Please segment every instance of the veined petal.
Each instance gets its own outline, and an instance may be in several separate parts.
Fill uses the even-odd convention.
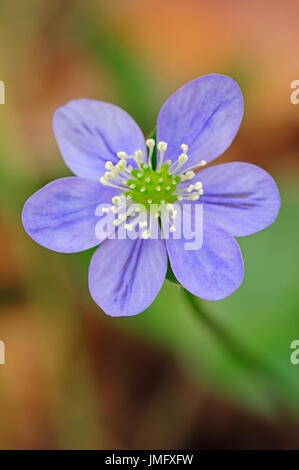
[[[24,228],[31,238],[41,245],[47,248],[55,251],[67,253],[83,251],[99,244],[102,240],[97,237],[95,233],[96,225],[100,218],[95,214],[97,206],[103,203],[111,203],[111,198],[116,194],[115,190],[105,187],[98,183],[76,177],[66,177],[52,182],[43,187],[29,198],[25,204],[23,209],[22,218]]]
[[[243,236],[252,234],[267,227],[273,223],[277,216],[281,205],[279,192],[276,184],[274,180],[265,170],[255,165],[242,162],[233,162],[217,165],[207,168],[199,172],[191,182],[202,181],[205,194],[199,200],[204,203],[204,219],[211,224],[221,227],[235,236]]]
[[[204,222],[203,228],[203,242],[201,248],[194,250],[186,250],[186,243],[188,240],[183,236],[179,239],[169,238],[166,242],[167,251],[173,272],[179,282],[189,291],[193,294],[201,298],[208,300],[219,300],[229,296],[241,285],[244,275],[244,268],[242,256],[240,248],[235,239],[221,228],[209,225]]]
[[[165,246],[163,240],[159,239],[157,240],[136,238],[136,240],[124,239],[126,240],[112,239],[105,240],[92,257],[89,270],[89,287],[91,295],[96,303],[104,310],[106,314],[113,316],[128,316],[135,315],[143,311],[153,302],[161,288],[165,279],[167,267],[167,259]]]
[[[53,128],[60,151],[68,167],[77,175],[92,180],[98,180],[105,172],[105,162],[111,160],[114,164],[118,162],[117,153],[124,150],[130,156],[137,150],[141,149],[146,159],[146,150],[144,137],[141,130],[131,116],[119,107],[105,102],[87,99],[79,99],[70,101],[56,110],[53,119]]]
[[[244,105],[241,91],[237,83],[232,78],[222,75],[212,74],[201,77],[190,82],[181,88],[166,101],[160,111],[157,122],[157,140],[167,141],[168,145],[167,153],[165,158],[175,160],[181,152],[180,144],[187,144],[189,148],[188,153],[189,159],[185,166],[192,166],[198,164],[203,160],[209,162],[219,156],[229,147],[239,128],[242,119]]]

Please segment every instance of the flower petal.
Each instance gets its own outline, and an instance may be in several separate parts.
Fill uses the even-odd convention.
[[[107,103],[99,101],[87,99],[78,99],[69,102],[56,110],[53,120],[53,129],[62,155],[66,163],[75,174],[82,177],[93,180],[98,180],[105,172],[105,162],[109,160],[114,163],[118,163],[117,152],[124,151],[131,155],[138,149],[142,149],[144,157],[146,154],[146,150],[144,137],[141,130],[131,116],[117,106]]]
[[[202,160],[209,162],[219,156],[229,147],[239,128],[242,119],[244,105],[241,91],[237,83],[232,78],[222,75],[212,74],[201,77],[190,82],[181,88],[165,102],[160,111],[157,123],[157,139],[168,142],[168,149],[164,158],[176,160],[181,152],[180,145],[186,143],[189,147],[188,155],[189,159],[186,168],[197,164]]]
[[[265,170],[255,165],[242,162],[234,162],[212,166],[200,171],[192,181],[201,181],[203,184],[204,194],[199,201],[204,202],[204,219],[210,223],[221,227],[235,236],[243,236],[252,234],[267,227],[273,223],[277,216],[281,205],[280,197],[278,189],[274,180]]]
[[[203,241],[202,248],[195,250],[185,250],[186,238],[176,239],[171,238],[165,241],[173,273],[181,284],[194,295],[207,300],[220,300],[232,294],[239,287],[242,282],[244,274],[244,268],[242,256],[240,248],[235,239],[229,234],[220,228],[209,225],[204,222]]]
[[[143,311],[153,302],[161,288],[165,279],[167,267],[167,259],[165,246],[163,240],[143,239],[139,238],[135,240],[126,239],[124,240],[114,239],[107,239],[97,250],[93,256],[90,264],[89,273],[89,287],[91,295],[96,303],[104,310],[106,314],[113,316],[128,316],[135,315]]]
[[[99,183],[92,182],[79,177],[67,177],[51,182],[30,197],[25,204],[23,209],[22,218],[24,228],[31,238],[41,245],[47,248],[55,251],[67,253],[83,251],[99,244],[102,240],[96,237],[95,232],[96,225],[100,217],[95,215],[95,211],[98,205],[102,203],[111,203],[111,198],[116,194],[115,190],[103,186]]]

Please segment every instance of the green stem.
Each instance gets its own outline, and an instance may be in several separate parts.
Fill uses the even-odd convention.
[[[275,379],[275,381],[280,381],[280,377],[278,377],[275,371],[274,371],[261,361],[252,353],[248,350],[220,324],[211,316],[210,317],[202,307],[202,306],[192,294],[183,288],[182,291],[191,308],[213,333],[218,340],[233,357],[234,359],[238,359],[246,366],[254,372],[262,373],[263,376],[269,376]]]

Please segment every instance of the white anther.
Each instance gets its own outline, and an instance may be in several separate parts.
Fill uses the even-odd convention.
[[[185,174],[185,176],[186,180],[190,180],[194,178],[195,174],[195,172],[191,170],[189,172],[188,170]]]
[[[158,167],[161,167],[163,163],[164,155],[167,149],[167,143],[163,141],[160,141],[157,146],[158,149],[160,153],[160,157]]]
[[[152,157],[153,151],[155,144],[155,140],[153,139],[147,139],[146,142],[146,144],[149,149],[148,162],[150,167],[152,168]]]
[[[191,200],[195,201],[199,199],[199,194],[195,193],[190,196],[191,198]]]
[[[118,219],[115,219],[113,222],[113,224],[114,226],[118,226],[120,222]]]
[[[167,191],[171,189],[170,186],[167,186],[166,189]]]
[[[157,145],[158,150],[161,152],[165,152],[167,149],[167,143],[163,141],[160,141]]]
[[[105,164],[105,168],[108,170],[113,170],[114,168],[114,166],[112,162],[111,161],[107,161]]]
[[[183,198],[180,194],[178,197],[179,202],[180,201],[184,200],[183,199]]]
[[[133,231],[133,225],[131,224],[126,224],[125,223],[124,228],[129,231]]]
[[[143,175],[140,171],[137,175],[138,178],[141,178]]]
[[[143,156],[142,150],[137,150],[134,155],[135,155],[135,157],[138,163],[140,163],[142,159],[142,154]]]
[[[165,180],[163,178],[159,178],[158,182],[161,183]]]
[[[149,204],[153,203],[152,202],[152,199],[148,199],[147,202]]]
[[[135,189],[136,187],[137,186],[133,183],[129,185],[130,190],[131,189]]]
[[[188,145],[184,144],[181,145],[181,149],[182,149],[184,154],[186,154],[188,150]]]
[[[114,214],[117,214],[119,209],[117,206],[113,206],[111,209]]]
[[[204,166],[208,163],[204,160],[201,160],[200,165],[200,166]]]
[[[107,172],[104,174],[104,178],[106,179],[107,182],[109,179],[113,179],[115,175],[116,174],[114,174],[111,172]]]
[[[169,230],[170,230],[171,233],[176,231],[176,229],[174,225],[172,225]]]
[[[149,232],[151,231],[147,230],[142,233],[142,237],[143,239],[147,239],[150,238],[151,233]]]
[[[178,159],[179,163],[183,164],[187,162],[188,160],[188,156],[184,153],[180,155]]]
[[[190,193],[191,193],[194,187],[194,185],[190,184],[192,185],[189,185],[188,189],[187,187],[187,192]]]
[[[146,190],[145,186],[144,188],[143,186],[140,191],[143,192],[147,191]]]
[[[161,190],[160,186],[156,186],[155,189],[156,191],[160,191]]]
[[[148,183],[150,183],[150,177],[148,177],[144,180]]]
[[[147,227],[147,222],[146,221],[143,221],[139,222],[139,224],[140,228],[144,228]]]
[[[104,185],[107,185],[108,183],[107,178],[104,176],[100,178],[100,182]]]
[[[128,158],[128,156],[126,152],[121,151],[117,153],[117,157],[120,159],[124,159]]]
[[[127,163],[126,160],[123,159],[121,160],[116,164],[115,168],[120,171],[123,171],[126,167]]]
[[[177,214],[177,210],[173,210],[172,215],[171,213],[171,218],[174,219],[176,218]]]
[[[160,204],[163,204],[161,205],[165,204],[165,200],[162,199],[160,202]]]
[[[202,189],[202,182],[198,181],[200,182],[196,182],[194,186],[195,189]]]
[[[146,146],[150,149],[154,148],[155,144],[155,140],[153,139],[147,139],[146,142]]]
[[[121,198],[117,196],[114,196],[112,199],[112,203],[116,205],[121,203]]]

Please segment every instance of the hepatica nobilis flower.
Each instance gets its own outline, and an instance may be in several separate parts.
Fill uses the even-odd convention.
[[[63,159],[76,176],[61,178],[46,185],[27,200],[23,210],[23,224],[28,234],[39,244],[54,251],[69,253],[82,251],[100,245],[93,255],[89,269],[89,289],[94,300],[106,313],[113,316],[134,315],[146,309],[156,297],[165,279],[169,262],[174,276],[182,286],[198,297],[209,300],[223,299],[233,293],[242,284],[244,269],[241,252],[235,237],[252,234],[272,224],[280,209],[280,197],[275,182],[269,174],[257,166],[241,162],[226,163],[204,168],[206,164],[218,157],[229,147],[239,128],[243,113],[243,98],[237,83],[232,79],[222,75],[212,74],[196,79],[181,88],[164,103],[157,118],[156,139],[145,140],[140,128],[128,114],[118,107],[104,102],[85,99],[71,101],[57,110],[54,116],[54,131]],[[203,245],[195,250],[185,249],[186,236],[175,237],[179,222],[176,209],[185,204],[203,207]],[[131,233],[138,224],[139,235],[135,238],[115,236],[112,232],[99,237],[95,229],[100,218],[106,216],[108,212],[114,215],[113,230]],[[150,217],[138,223],[132,218],[140,206]],[[167,227],[170,234],[167,238],[163,235]],[[153,227],[158,235],[152,236]],[[97,207],[103,207],[100,214]],[[159,210],[151,211],[152,206]]]

